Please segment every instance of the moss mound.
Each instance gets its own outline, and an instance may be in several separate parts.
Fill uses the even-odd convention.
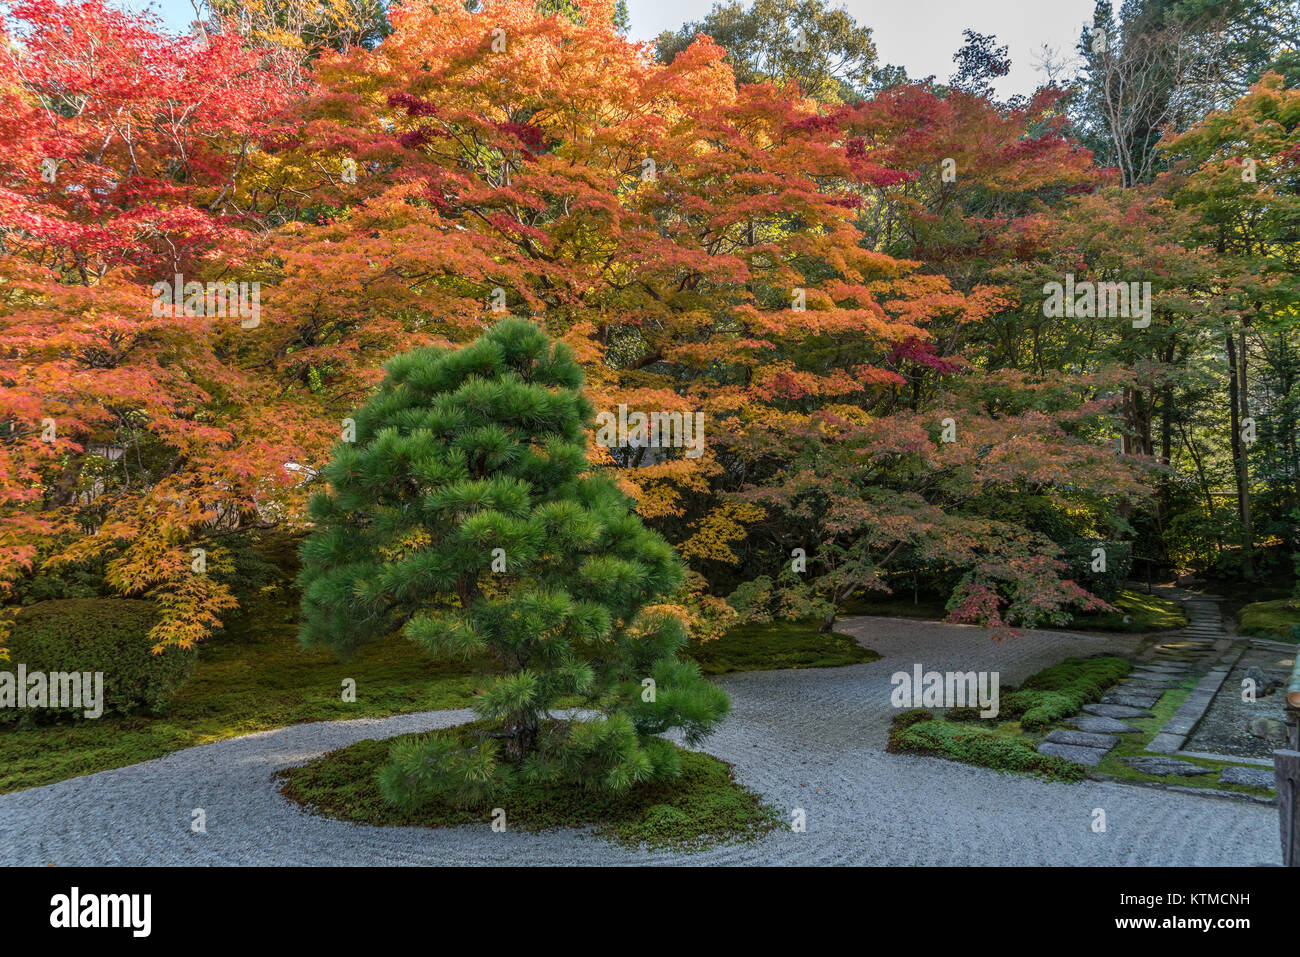
[[[402,737],[379,741],[366,740],[324,755],[304,766],[283,770],[283,794],[312,813],[369,825],[440,827],[471,826],[491,827],[494,806],[506,810],[506,827],[527,831],[589,827],[603,837],[625,845],[694,850],[725,842],[754,840],[782,823],[776,812],[734,781],[729,765],[711,756],[679,748],[682,772],[678,779],[646,783],[618,796],[572,786],[516,783],[509,793],[479,807],[458,807],[436,799],[411,812],[394,809],[383,799],[376,777],[388,762],[390,750]],[[484,726],[477,722],[431,733],[470,744]]]

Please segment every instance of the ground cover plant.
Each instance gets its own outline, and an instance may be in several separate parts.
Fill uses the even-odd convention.
[[[900,753],[936,754],[998,770],[1025,772],[1055,780],[1076,781],[1085,779],[1087,770],[1078,764],[1052,755],[1040,755],[1035,749],[1046,729],[1079,712],[1082,705],[1096,700],[1131,670],[1128,660],[1116,657],[1072,658],[1034,674],[1017,688],[1007,689],[1000,696],[996,719],[981,719],[977,708],[952,708],[942,717],[920,708],[901,712],[892,723],[888,749]]]
[[[1300,641],[1300,599],[1288,598],[1262,602],[1253,602],[1242,607],[1237,613],[1238,631],[1244,634],[1286,641]]]
[[[719,843],[740,842],[761,837],[783,823],[777,813],[752,793],[735,783],[727,765],[706,754],[678,749],[681,771],[676,780],[642,783],[625,792],[596,794],[576,785],[526,784],[511,791],[506,826],[531,831],[559,828],[591,828],[602,837],[625,844],[692,851]],[[363,741],[282,773],[284,794],[313,813],[371,825],[438,827],[487,826],[492,822],[494,809],[490,801],[473,807],[434,799],[414,811],[397,808],[384,798],[377,784],[394,742]],[[482,722],[434,734],[459,746],[482,740],[490,729]]]

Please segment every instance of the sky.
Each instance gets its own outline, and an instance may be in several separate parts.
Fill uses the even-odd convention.
[[[956,71],[952,56],[963,45],[962,30],[968,27],[981,33],[995,35],[999,46],[1006,45],[1013,66],[1009,75],[993,85],[999,97],[1032,93],[1044,79],[1032,66],[1038,50],[1044,42],[1071,56],[1085,22],[1091,23],[1095,0],[868,0],[829,0],[828,6],[842,6],[859,24],[872,28],[879,62],[903,66],[911,77],[919,79],[931,75],[944,82]],[[652,39],[665,29],[677,29],[682,23],[702,20],[713,5],[713,0],[628,0],[632,35],[638,39]]]
[[[880,62],[904,66],[911,77],[920,78],[933,74],[943,82],[955,72],[952,57],[962,43],[962,30],[967,27],[996,36],[999,45],[1008,45],[1012,66],[1010,74],[994,84],[999,96],[1033,93],[1044,77],[1033,65],[1044,42],[1068,56],[1072,55],[1084,22],[1091,22],[1094,0],[861,0],[839,0],[841,5],[860,24],[872,28]],[[666,29],[676,29],[684,22],[701,20],[712,7],[712,0],[629,0],[632,38],[650,40]],[[190,0],[119,0],[124,7],[139,10],[151,4],[170,28],[185,31],[194,16]]]

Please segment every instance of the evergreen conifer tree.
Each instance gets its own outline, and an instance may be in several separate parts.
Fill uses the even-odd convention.
[[[365,640],[397,630],[436,656],[491,655],[501,668],[476,699],[475,708],[495,730],[468,744],[433,735],[396,744],[379,783],[388,801],[409,808],[436,797],[467,804],[503,793],[519,775],[531,781],[572,782],[615,791],[681,771],[676,750],[658,734],[675,728],[692,744],[709,733],[730,708],[727,695],[676,654],[688,639],[685,626],[671,608],[651,604],[681,586],[684,574],[673,549],[661,536],[643,526],[628,497],[586,459],[586,443],[593,411],[582,392],[582,373],[567,346],[554,343],[532,322],[509,317],[460,350],[421,348],[391,359],[379,390],[355,416],[355,441],[339,444],[324,472],[332,491],[314,496],[309,509],[315,528],[302,547],[303,644],[347,651]],[[561,702],[579,704],[576,718],[554,716]]]

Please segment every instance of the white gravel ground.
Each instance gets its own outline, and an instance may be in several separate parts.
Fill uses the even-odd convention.
[[[117,865],[636,864],[640,863],[962,865],[1247,865],[1280,863],[1277,811],[1261,805],[1110,783],[1059,784],[937,760],[883,752],[892,710],[890,675],[920,662],[928,670],[998,670],[1007,685],[1069,655],[1129,650],[1131,639],[1038,632],[997,644],[981,629],[881,618],[856,618],[839,626],[885,657],[870,664],[833,669],[742,673],[722,679],[733,698],[734,712],[703,748],[735,765],[737,779],[783,810],[806,809],[806,833],[778,832],[758,842],[685,855],[629,850],[580,831],[493,833],[488,825],[453,829],[383,828],[348,824],[306,814],[279,794],[271,773],[356,741],[451,725],[470,718],[466,710],[427,712],[390,718],[306,724],[188,749],[160,759],[0,797],[0,864]],[[1108,830],[1099,834],[1089,829],[1095,807],[1106,811]],[[189,830],[194,808],[206,810],[206,835]]]

